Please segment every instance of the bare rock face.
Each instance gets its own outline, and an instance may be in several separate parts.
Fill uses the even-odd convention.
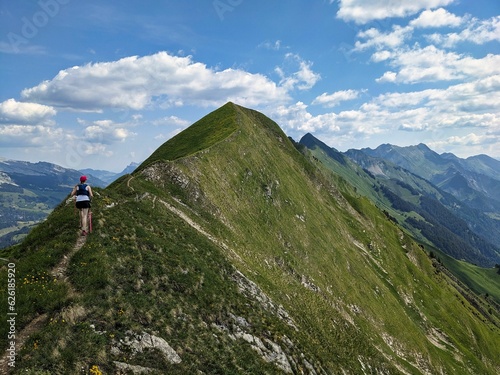
[[[169,345],[167,341],[160,337],[144,332],[137,334],[129,331],[127,336],[119,341],[111,350],[112,354],[119,355],[123,350],[130,351],[134,354],[141,353],[148,349],[155,349],[161,353],[167,361],[173,364],[177,364],[182,361],[180,357],[173,348]],[[114,362],[118,369],[131,371],[135,374],[148,373],[154,370],[146,367],[134,366],[122,362],[118,362]]]

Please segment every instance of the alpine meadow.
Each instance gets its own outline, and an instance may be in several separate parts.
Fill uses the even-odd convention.
[[[10,366],[7,309],[0,321],[1,370],[16,374],[447,374],[500,374],[500,313],[497,300],[462,283],[445,262],[431,255],[439,251],[396,220],[371,199],[365,182],[358,188],[331,167],[333,160],[288,138],[276,123],[259,112],[228,102],[164,143],[132,173],[122,176],[104,189],[95,188],[92,206],[93,232],[87,237],[80,236],[72,199],[68,196],[46,219],[32,230],[22,243],[1,250],[0,289],[7,292],[10,271],[15,265],[15,367]],[[498,288],[498,275],[491,267],[490,288]],[[7,308],[9,294],[2,292],[1,309]]]

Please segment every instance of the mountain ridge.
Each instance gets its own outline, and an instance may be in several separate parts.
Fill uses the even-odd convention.
[[[432,373],[458,374],[477,373],[494,374],[499,368],[499,317],[494,311],[483,314],[460,294],[432,258],[367,199],[357,196],[355,188],[301,154],[274,121],[255,111],[230,103],[204,118],[204,124],[216,129],[222,119],[235,122],[214,138],[180,136],[174,141],[165,143],[131,175],[122,176],[105,189],[95,189],[99,196],[94,205],[95,232],[72,258],[68,267],[68,280],[78,295],[69,296],[62,284],[51,285],[53,291],[38,295],[43,286],[35,282],[20,286],[18,306],[21,326],[40,311],[49,314],[49,323],[27,342],[16,367],[16,373],[34,370],[65,373],[94,368],[111,373],[138,367],[153,373],[298,373],[315,374],[346,373],[409,374]],[[73,247],[77,234],[70,204],[64,202],[31,234],[29,240],[0,254],[18,265],[18,278],[29,277],[35,263],[39,272],[54,267]],[[173,349],[175,361],[158,348],[140,346],[151,337]]]
[[[421,144],[416,146],[399,147],[391,145],[381,145],[375,149],[365,148],[358,151],[354,150],[347,150],[346,155],[351,156],[357,151],[375,157],[379,157],[392,162],[414,173],[435,184],[442,189],[452,194],[472,207],[485,211],[500,212],[500,162],[488,156],[476,157],[461,159],[449,153],[441,155],[433,151],[425,145]],[[466,179],[467,185],[457,186],[453,184],[453,177],[458,173]]]
[[[358,187],[365,186],[362,193],[367,196],[399,218],[399,223],[407,228],[414,227],[412,233],[418,239],[421,231],[430,239],[432,238],[443,246],[441,239],[449,228],[455,233],[449,233],[447,237],[454,236],[458,239],[449,242],[443,250],[458,259],[464,259],[472,263],[484,266],[492,266],[500,261],[498,247],[495,251],[494,245],[500,243],[500,222],[488,216],[488,212],[482,213],[465,205],[462,201],[453,196],[452,192],[447,192],[418,175],[417,171],[411,171],[404,169],[404,163],[397,164],[397,157],[392,157],[393,161],[383,158],[395,152],[402,154],[398,147],[388,144],[381,146],[377,156],[372,156],[362,150],[352,150],[342,153],[330,148],[325,144],[319,141],[313,141],[310,135],[305,143],[302,138],[301,143],[309,146],[310,150],[320,149],[336,162],[342,158],[348,158],[362,167],[363,171],[356,171],[357,176],[367,173],[371,179],[357,179],[350,174],[355,172],[355,167],[342,161],[340,169],[330,165],[336,173],[340,173],[354,185]],[[468,180],[457,171],[449,181],[447,185],[462,186],[468,186]],[[402,156],[406,158],[416,152],[423,152],[431,155],[431,159],[437,155],[426,146],[421,144],[412,147],[410,152]],[[459,255],[457,248],[464,248],[462,240],[466,240],[468,249]],[[428,221],[432,226],[422,227],[419,221]],[[474,251],[475,246],[480,249],[481,255]],[[467,235],[471,231],[481,237]],[[410,213],[417,213],[418,217],[411,217]],[[313,150],[314,155],[327,162],[317,154]],[[491,245],[484,243],[485,238]],[[440,228],[437,234],[435,228]]]

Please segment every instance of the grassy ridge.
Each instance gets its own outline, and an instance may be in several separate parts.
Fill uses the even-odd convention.
[[[227,104],[196,122],[185,130],[172,138],[159,148],[136,169],[138,171],[142,169],[146,166],[158,160],[174,160],[197,152],[208,148],[218,142],[226,138],[237,129],[238,125],[233,103],[227,103]]]
[[[94,233],[70,262],[69,273],[75,295],[61,297],[62,305],[44,307],[52,320],[29,340],[21,354],[16,372],[32,374],[88,372],[94,366],[107,374],[116,370],[115,361],[160,369],[152,373],[262,374],[284,373],[279,360],[286,361],[293,373],[375,373],[396,374],[400,373],[495,374],[500,364],[500,336],[498,328],[478,318],[476,310],[435,269],[427,254],[378,210],[368,199],[359,197],[348,183],[334,179],[328,170],[319,169],[297,152],[275,123],[256,112],[232,105],[223,107],[229,117],[237,120],[238,131],[209,142],[211,152],[197,152],[198,145],[185,146],[189,139],[178,138],[178,152],[173,153],[168,142],[132,176],[125,176],[103,191],[94,208]],[[120,343],[143,331],[165,339],[183,360],[173,365],[154,348],[138,353]],[[72,217],[70,209],[62,205],[49,217],[46,240],[74,234],[64,222]],[[218,111],[212,120],[210,115],[203,119],[209,127],[222,120]],[[22,251],[17,253],[19,264],[25,261]]]
[[[337,189],[322,174],[312,173],[311,165],[303,167],[306,163],[300,154],[291,151],[287,145],[265,128],[254,126],[251,114],[242,122],[241,131],[228,142],[214,146],[209,153],[181,160],[175,165],[184,176],[196,176],[196,183],[203,187],[204,199],[218,204],[213,214],[229,225],[231,230],[220,229],[222,237],[226,235],[243,261],[237,266],[256,274],[259,285],[266,285],[275,299],[303,318],[306,326],[329,326],[346,313],[360,326],[364,326],[367,332],[379,331],[379,337],[368,339],[383,347],[387,345],[385,338],[395,335],[398,342],[438,355],[426,336],[427,331],[432,332],[432,324],[438,325],[449,324],[447,331],[461,332],[461,325],[444,313],[463,309],[461,300],[452,297],[454,289],[448,288],[446,301],[441,301],[441,288],[433,278],[434,270],[428,256],[402,234],[370,203],[354,196],[349,200],[356,203],[358,214],[352,212]],[[309,284],[320,287],[322,297],[338,309],[325,315],[318,302],[302,303],[306,297],[296,291]],[[343,338],[329,346],[348,348],[355,347],[352,340],[367,342],[363,334],[347,329],[334,331]],[[430,325],[421,319],[422,314],[434,316],[433,309],[442,313]],[[345,353],[337,358],[339,362],[345,361],[346,367],[355,366],[351,357]],[[366,323],[375,317],[384,324],[385,329]],[[199,203],[184,196],[182,201],[195,209]],[[414,259],[423,270],[412,266],[407,257]],[[456,342],[471,340],[465,336],[456,335]],[[473,313],[463,314],[463,319],[472,319],[467,325],[473,321]],[[445,361],[453,370],[458,364],[450,364],[448,357]],[[351,312],[357,310],[355,306],[363,306],[358,314]],[[401,264],[408,268],[402,273]],[[481,366],[476,358],[473,365]],[[310,336],[306,342],[315,342]],[[401,251],[403,244],[408,251]],[[433,285],[430,291],[425,285]],[[337,297],[345,302],[339,304]],[[310,310],[315,314],[304,313]]]

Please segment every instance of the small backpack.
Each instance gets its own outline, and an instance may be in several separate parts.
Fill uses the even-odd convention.
[[[89,196],[89,192],[86,189],[88,185],[86,184],[79,184],[78,187],[76,194],[77,196],[80,195],[85,195]]]

